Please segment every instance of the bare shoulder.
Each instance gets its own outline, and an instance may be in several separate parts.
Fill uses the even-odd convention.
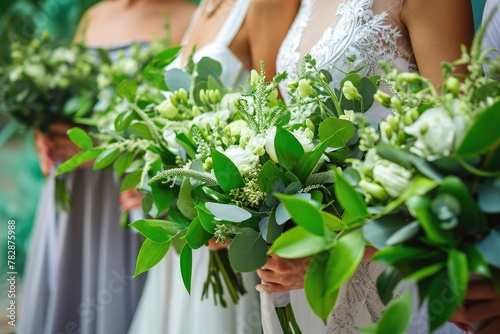
[[[300,0],[251,0],[251,6],[256,9],[260,9],[263,10],[271,8],[275,8],[280,7],[284,9],[284,8],[291,7],[295,7],[300,4]]]
[[[249,15],[264,18],[268,17],[272,17],[276,20],[284,19],[287,20],[289,19],[285,17],[291,15],[294,17],[300,5],[300,0],[251,0],[249,11]]]

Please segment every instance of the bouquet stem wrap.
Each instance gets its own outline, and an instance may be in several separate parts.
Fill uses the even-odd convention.
[[[271,293],[263,291],[260,291],[261,308],[263,328],[263,333],[270,334],[281,334],[279,333],[288,334],[300,334],[301,331],[296,321],[290,301],[290,293],[288,292]]]

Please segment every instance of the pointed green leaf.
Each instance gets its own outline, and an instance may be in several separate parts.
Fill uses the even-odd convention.
[[[125,171],[129,168],[132,163],[134,159],[134,154],[131,152],[125,152],[124,154],[120,155],[118,159],[115,161],[114,165],[114,169],[115,173],[119,176],[122,176]]]
[[[97,157],[93,165],[93,169],[96,170],[102,169],[107,167],[111,165],[116,159],[119,155],[121,151],[117,148],[108,148]]]
[[[191,220],[195,218],[197,214],[191,193],[193,187],[189,181],[182,183],[182,185],[178,196],[177,205],[181,213]]]
[[[75,169],[81,165],[98,157],[103,151],[103,149],[96,147],[89,150],[80,152],[73,156],[71,158],[59,165],[56,171],[56,176],[62,174],[63,174]]]
[[[240,223],[251,218],[252,214],[246,210],[235,205],[229,204],[223,204],[208,202],[205,205],[208,210],[218,219],[236,223]]]
[[[362,232],[359,228],[338,239],[336,244],[333,249],[326,269],[327,293],[332,293],[340,289],[343,283],[347,281],[355,271],[363,257],[366,244],[365,240],[363,238]]]
[[[276,195],[281,201],[292,218],[292,219],[296,224],[301,226],[310,232],[319,236],[324,236],[325,234],[323,224],[323,219],[321,214],[319,210],[308,201],[296,196],[277,194]]]
[[[191,290],[192,268],[192,250],[187,243],[183,246],[181,253],[180,251],[180,267],[182,279],[185,287],[188,293],[190,294]]]
[[[92,140],[87,133],[83,129],[76,127],[75,128],[69,129],[67,133],[67,134],[69,138],[73,143],[79,147],[84,150],[88,150],[92,148],[93,146],[93,142]]]
[[[337,198],[340,203],[345,210],[350,214],[352,218],[363,217],[368,216],[368,211],[367,206],[363,198],[345,179],[342,174],[337,171],[336,173],[335,192]]]
[[[227,193],[231,190],[236,188],[243,187],[245,184],[243,179],[238,169],[234,163],[226,156],[222,153],[212,148],[211,152],[213,163],[215,176],[221,187]]]
[[[182,230],[176,223],[169,221],[165,220],[149,219],[142,219],[129,224],[147,238],[157,243],[164,243],[170,241],[172,238],[174,236]]]
[[[293,170],[298,163],[301,157],[304,153],[304,150],[302,146],[292,133],[286,130],[279,126],[277,126],[275,139],[274,140],[275,150],[278,161],[280,165],[289,170]]]
[[[377,334],[384,334],[388,333],[395,334],[403,334],[407,333],[408,328],[410,324],[412,318],[413,306],[412,296],[411,291],[407,291],[400,297],[395,300],[386,310],[383,314],[380,320],[378,325]]]
[[[275,241],[269,250],[269,253],[277,255],[284,258],[300,258],[313,255],[331,248],[335,245],[336,241],[335,239],[336,233],[326,229],[324,238],[310,232],[301,226],[297,226],[285,232],[279,237]]]
[[[207,232],[203,227],[198,217],[195,217],[191,223],[186,233],[186,237],[185,238],[187,242],[192,249],[196,249],[200,248],[205,245],[208,241],[213,235]]]
[[[330,147],[338,148],[346,146],[346,142],[350,140],[354,137],[356,133],[356,129],[353,123],[348,120],[339,119],[335,117],[330,117],[322,122],[319,127],[319,136],[321,141],[325,141],[332,137],[330,144]]]
[[[147,238],[142,245],[138,255],[134,277],[150,269],[158,263],[164,257],[168,250],[170,246],[170,242],[162,243],[157,243]]]
[[[294,172],[301,181],[303,183],[305,183],[307,179],[310,175],[314,169],[316,165],[325,152],[325,151],[332,143],[335,139],[335,137],[333,134],[332,136],[323,141],[318,145],[311,151],[306,153],[300,157],[299,161],[294,170]]]
[[[258,182],[260,190],[267,193],[267,188],[269,184],[273,184],[277,180],[281,180],[284,184],[288,183],[284,172],[279,169],[271,160],[268,160],[263,166],[261,170],[258,175]]]
[[[377,279],[377,287],[378,293],[382,302],[386,305],[392,300],[394,295],[394,291],[402,279],[401,275],[395,268],[391,267],[387,267]]]
[[[139,185],[141,178],[142,173],[142,169],[140,169],[128,174],[127,174],[122,183],[120,190],[122,192],[131,189],[135,187],[139,187],[141,185]]]

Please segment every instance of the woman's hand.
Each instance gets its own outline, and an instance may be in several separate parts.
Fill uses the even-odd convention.
[[[135,188],[124,191],[120,195],[120,202],[123,209],[123,210],[128,212],[134,209],[139,208],[142,206],[142,201],[144,197],[144,195],[138,192],[139,191]]]
[[[260,269],[256,271],[261,280],[266,283],[257,285],[257,290],[261,291],[262,290],[268,292],[282,292],[304,288],[304,277],[312,257],[308,257],[297,259],[287,259],[281,258],[273,254],[268,256],[266,264]]]
[[[495,291],[491,282],[484,280],[470,282],[463,306],[458,309],[458,310],[451,320],[451,321],[467,325],[479,322],[487,321],[487,323],[475,333],[480,334],[495,334],[500,333],[500,295]]]

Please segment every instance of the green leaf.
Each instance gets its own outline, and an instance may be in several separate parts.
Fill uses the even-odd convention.
[[[319,210],[308,201],[296,196],[276,194],[283,204],[294,222],[310,232],[319,236],[324,236],[325,234],[323,224],[323,219],[321,214]]]
[[[414,212],[419,222],[426,234],[429,239],[435,243],[449,246],[450,245],[454,245],[454,240],[450,232],[441,228],[441,225],[439,221],[432,211],[430,199],[425,197],[414,196],[407,201],[407,205],[413,213]]]
[[[126,176],[123,181],[121,185],[120,192],[123,192],[127,190],[131,189],[135,187],[138,187],[140,182],[142,173],[142,169],[139,169],[127,175]]]
[[[396,215],[391,215],[383,216],[377,219],[368,219],[362,227],[365,238],[369,242],[378,249],[381,249],[387,246],[387,242],[390,238],[395,233],[406,225],[406,223],[403,215],[398,214]]]
[[[199,76],[203,77],[208,79],[209,76],[218,77],[222,74],[222,67],[220,63],[213,59],[208,57],[202,57],[197,64],[197,68],[196,68]]]
[[[198,217],[195,217],[191,223],[186,233],[186,237],[185,238],[187,242],[192,249],[197,249],[203,246],[207,243],[209,239],[213,237],[213,235],[207,232],[203,227]]]
[[[329,140],[330,142],[330,147],[338,148],[346,146],[346,143],[354,137],[356,133],[356,129],[353,123],[347,120],[339,119],[334,117],[330,117],[321,123],[319,127],[319,137],[322,142]]]
[[[236,188],[243,187],[245,183],[238,169],[234,163],[226,156],[222,153],[214,149],[211,149],[212,160],[213,160],[214,171],[216,178],[219,183],[221,188],[227,193],[231,190]]]
[[[500,230],[494,229],[486,235],[483,239],[476,244],[477,247],[486,261],[490,264],[500,269]]]
[[[129,102],[134,102],[136,93],[138,88],[138,85],[134,81],[126,79],[121,82],[118,86],[116,90],[116,93],[118,97],[126,98]]]
[[[412,318],[413,307],[412,296],[411,291],[406,291],[402,296],[398,298],[386,309],[381,318],[378,325],[377,334],[384,334],[388,333],[395,334],[406,334]]]
[[[495,146],[500,145],[500,133],[498,130],[498,124],[500,124],[500,101],[498,101],[481,114],[476,120],[463,139],[457,150],[457,154],[461,156],[471,156],[483,154]]]
[[[500,213],[500,205],[497,204],[500,203],[500,179],[497,179],[490,184],[482,184],[478,186],[478,204],[482,211],[486,213],[492,213],[490,214]]]
[[[464,247],[464,251],[466,255],[468,262],[468,267],[470,272],[476,274],[480,275],[485,277],[492,278],[492,275],[490,270],[488,264],[478,249],[478,248],[473,245],[467,244]]]
[[[387,245],[390,246],[397,244],[402,243],[412,238],[417,235],[420,230],[420,226],[418,222],[416,221],[415,221],[409,224],[408,224],[397,231],[392,235],[391,236],[386,242]]]
[[[314,169],[316,165],[325,152],[325,151],[331,144],[335,140],[335,136],[333,135],[315,147],[312,151],[304,153],[300,158],[295,168],[294,172],[301,181],[303,183],[305,183],[307,179],[310,175]]]
[[[446,322],[455,312],[458,306],[458,295],[451,289],[451,279],[444,269],[438,274],[434,275],[429,287],[428,293],[429,297],[428,306],[428,311],[430,322],[430,330],[434,331]]]
[[[252,214],[246,210],[235,205],[229,204],[223,204],[208,202],[205,205],[208,210],[218,219],[236,223],[240,223],[251,218]]]
[[[348,227],[341,219],[334,215],[330,213],[325,211],[320,211],[321,214],[325,228],[327,228],[333,231],[338,231],[346,229]]]
[[[336,242],[336,235],[333,231],[327,230],[325,232],[325,236],[321,237],[308,231],[301,226],[296,226],[285,232],[279,237],[275,241],[269,250],[269,253],[277,255],[284,258],[300,258],[313,255],[332,248]]]
[[[271,160],[268,160],[263,166],[261,170],[258,175],[258,182],[260,190],[267,193],[267,188],[269,184],[273,184],[277,180],[281,180],[284,184],[288,183],[284,172],[279,169]]]
[[[335,304],[337,299],[338,291],[331,293],[326,293],[325,284],[326,286],[325,277],[326,267],[329,257],[329,252],[322,252],[317,254],[312,258],[305,275],[304,282],[304,287],[307,299],[310,306],[314,313],[320,317],[323,321],[325,323]]]
[[[180,253],[180,267],[182,279],[185,287],[189,294],[190,294],[191,290],[192,268],[192,250],[189,246],[188,244],[185,244],[182,249]]]
[[[134,160],[134,156],[133,152],[126,152],[123,154],[115,161],[114,166],[115,173],[119,176],[123,175],[124,172],[129,168],[133,161]]]
[[[447,176],[441,185],[438,189],[438,193],[441,194],[445,193],[451,195],[460,202],[460,212],[458,216],[459,223],[458,226],[463,233],[470,235],[476,235],[482,233],[486,227],[486,217],[471,194],[467,186],[456,176]]]
[[[340,172],[336,171],[335,193],[338,200],[344,209],[350,214],[352,218],[360,218],[368,216],[368,211],[367,206],[364,200],[360,194],[348,183]]]
[[[202,227],[209,233],[213,235],[215,231],[215,228],[214,215],[206,208],[205,203],[201,202],[196,205],[196,209],[198,214],[198,218],[200,222]]]
[[[147,238],[142,245],[138,255],[134,277],[150,269],[156,265],[164,257],[168,250],[170,246],[170,242],[162,243],[157,243]]]
[[[388,265],[393,265],[397,263],[402,261],[406,261],[410,259],[414,260],[426,256],[425,250],[420,248],[403,246],[392,246],[379,250],[372,258],[373,261],[378,261]]]
[[[385,215],[395,210],[406,201],[413,196],[418,195],[423,196],[438,186],[437,182],[421,175],[417,175],[412,179],[410,183],[402,194],[397,198],[391,202],[386,205],[381,212],[380,215]]]
[[[142,139],[150,140],[154,139],[149,128],[146,124],[137,122],[132,124],[128,127],[128,131],[129,131],[133,134]]]
[[[174,47],[170,47],[157,55],[156,55],[153,61],[153,64],[154,62],[156,68],[162,69],[169,65],[178,55],[180,51],[182,48],[182,46],[172,46]]]
[[[117,148],[108,148],[97,157],[93,165],[93,169],[96,170],[102,169],[107,167],[111,165],[119,155],[121,151]]]
[[[144,236],[149,239],[157,243],[163,243],[168,242],[178,233],[182,230],[177,224],[170,221],[165,220],[149,219],[142,219],[134,222],[130,225],[138,231]]]
[[[387,267],[377,279],[377,287],[378,293],[382,302],[386,305],[392,300],[394,291],[402,279],[402,277],[398,270],[392,267]]]
[[[62,174],[63,174],[75,169],[81,165],[98,157],[103,151],[103,148],[92,148],[89,150],[80,152],[73,156],[71,158],[59,165],[56,171],[56,176]]]
[[[240,233],[235,236],[230,245],[228,251],[231,266],[237,271],[242,272],[252,272],[262,267],[267,261],[267,252],[268,248],[267,244],[261,236],[260,233],[250,228],[243,228]]]
[[[189,92],[190,90],[191,80],[191,76],[187,73],[179,69],[171,69],[166,72],[165,77],[165,81],[167,85],[171,91],[175,91],[180,89],[184,89]]]
[[[191,220],[195,218],[197,214],[191,193],[193,187],[189,181],[182,183],[182,185],[178,196],[177,205],[181,213]]]
[[[366,243],[362,235],[362,231],[358,229],[347,234],[338,239],[336,244],[333,249],[326,269],[327,293],[332,293],[340,289],[343,283],[347,281],[355,271],[362,259],[364,254]]]
[[[151,185],[151,191],[153,198],[155,204],[158,210],[158,214],[168,211],[177,198],[177,189],[172,187],[168,184],[164,184],[160,182],[157,182]]]
[[[114,123],[114,124],[116,131],[121,132],[126,130],[130,125],[133,120],[138,119],[137,114],[132,110],[128,110],[128,111],[121,113],[115,118]]]
[[[446,263],[437,263],[414,271],[405,277],[405,279],[411,280],[420,281],[426,278],[433,276],[439,272],[446,267]]]
[[[292,133],[286,130],[279,126],[276,126],[276,135],[274,140],[275,150],[278,161],[280,165],[289,170],[293,170],[301,158],[304,154],[304,150],[302,146],[298,140]]]
[[[93,142],[91,138],[89,136],[83,129],[76,127],[69,130],[68,130],[67,134],[69,138],[73,143],[79,147],[84,150],[90,150],[93,146]]]

